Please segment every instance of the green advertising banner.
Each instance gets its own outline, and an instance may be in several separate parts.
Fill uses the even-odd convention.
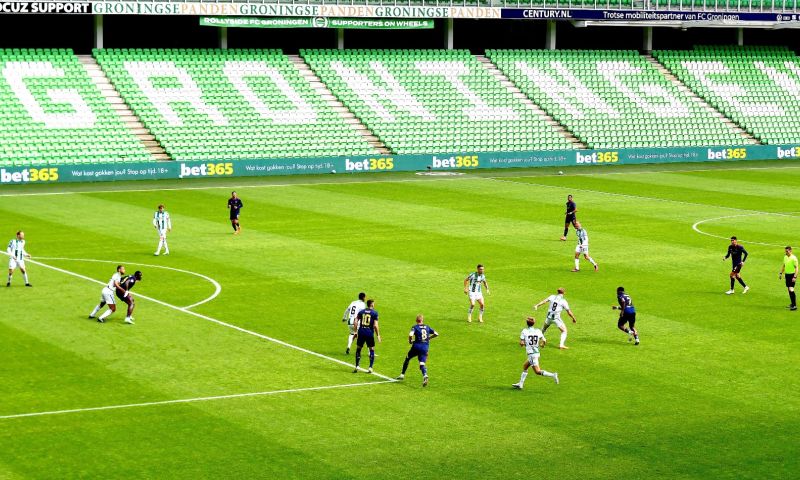
[[[800,159],[800,145],[749,145],[745,146],[579,150],[437,154],[433,155],[414,155],[288,159],[267,159],[224,161],[177,161],[134,163],[115,163],[67,166],[6,167],[0,168],[0,185],[9,184],[130,180],[261,176],[307,174],[331,174],[397,171],[449,171],[494,168],[645,164],[716,161]]]
[[[282,17],[270,18],[248,17],[200,17],[200,26],[228,27],[251,28],[324,28],[347,29],[430,29],[434,28],[434,21],[429,19],[371,19],[367,18],[359,19],[355,18],[317,17]]]

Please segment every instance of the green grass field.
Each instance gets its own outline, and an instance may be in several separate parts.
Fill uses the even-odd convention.
[[[787,311],[788,295],[778,276],[785,243],[800,246],[800,211],[796,161],[718,165],[576,168],[559,177],[548,170],[509,170],[438,179],[405,174],[51,186],[5,187],[0,192],[3,242],[21,227],[36,262],[28,265],[33,288],[24,288],[17,272],[11,288],[0,288],[0,478],[655,478],[799,478],[797,431],[800,427],[800,313]],[[430,386],[423,389],[415,361],[402,384],[352,370],[341,313],[360,290],[375,298],[383,336],[375,371],[391,378],[399,374],[414,316],[420,312],[441,335],[431,343]],[[579,323],[570,326],[569,351],[558,351],[558,331],[548,331],[549,345],[541,354],[542,368],[560,373],[561,385],[531,374],[523,391],[512,390],[526,356],[516,341],[533,304],[563,285]],[[117,311],[105,325],[86,319],[118,262],[143,271],[133,327]],[[560,243],[565,196],[573,193],[599,269],[571,273],[575,239]],[[463,279],[481,261],[491,287],[484,324],[467,324]],[[623,284],[636,302],[642,345],[634,348],[616,328],[615,288]],[[722,262],[730,235],[738,235],[751,255],[742,274],[752,291],[727,297],[729,261]],[[174,221],[170,257],[152,255],[158,240],[150,223],[156,204],[164,202]],[[232,236],[224,204],[234,186],[243,198],[242,236]]]

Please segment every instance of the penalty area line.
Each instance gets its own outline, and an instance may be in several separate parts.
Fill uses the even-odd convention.
[[[31,417],[57,415],[87,412],[133,408],[166,405],[179,404],[220,400],[275,395],[302,392],[329,390],[343,388],[351,388],[355,387],[388,383],[393,383],[395,380],[381,380],[383,381],[368,382],[290,389],[212,396],[170,400],[115,405],[48,411],[6,415],[0,416],[0,420]]]
[[[160,300],[137,293],[136,296],[160,305],[207,321],[225,327],[289,348],[336,363],[353,368],[353,364],[308,349],[265,335],[193,311],[185,307],[181,307],[164,302]],[[105,285],[105,283],[84,275],[41,262],[28,259],[28,262],[68,275],[83,279],[98,284]],[[396,382],[397,380],[376,372],[371,374],[390,382]],[[366,372],[366,369],[359,367],[359,370]]]

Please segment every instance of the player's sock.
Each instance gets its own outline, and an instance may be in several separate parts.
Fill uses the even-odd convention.
[[[350,334],[349,336],[348,334],[348,343],[347,347],[348,351],[351,347],[354,339],[355,338],[354,335]]]
[[[565,227],[564,230],[563,236],[566,237],[568,233],[568,227]]]
[[[740,283],[742,287],[746,287],[746,285],[742,278],[737,278],[738,282]]]
[[[29,284],[29,281],[27,272],[24,272],[23,275],[23,279],[24,277],[25,284]]]
[[[575,269],[578,270],[579,268],[579,260],[577,257],[574,261],[575,265]]]
[[[234,223],[232,220],[231,225],[235,233],[237,231],[237,227],[235,223],[235,221]]]
[[[359,349],[357,349],[355,356],[355,365],[356,369],[358,368],[360,363],[361,357],[361,350]]]
[[[166,239],[163,240],[163,245],[165,250],[165,254],[169,254],[169,248]]]
[[[524,386],[524,383],[528,373],[527,371],[523,371],[521,374],[520,380],[519,383],[520,387]]]
[[[93,318],[102,307],[102,304],[98,304],[92,311],[89,316]]]
[[[560,347],[564,347],[567,336],[567,332],[561,332],[560,341]]]
[[[163,240],[160,239],[158,244],[157,249],[155,253],[156,255],[160,254],[163,244]]]
[[[597,264],[593,259],[592,257],[588,257],[588,261],[594,266],[598,265]]]
[[[484,312],[485,311],[483,307],[481,307],[479,311],[479,321],[482,322],[483,322],[483,318]]]
[[[104,320],[113,313],[112,310],[108,309],[99,317],[99,320]]]
[[[402,369],[402,373],[404,376],[406,372],[411,358],[407,357],[406,358],[404,361]]]
[[[735,285],[735,280],[734,278],[730,278],[730,290],[733,290]]]
[[[370,361],[370,365],[369,368],[372,369],[374,365],[375,356],[375,352],[372,350],[370,350],[369,357]]]
[[[541,371],[540,375],[544,376],[545,377],[551,377],[551,378],[555,376],[555,374],[554,373],[542,370]]]
[[[471,316],[474,310],[474,308],[475,307],[471,306],[470,307],[468,310],[468,315]],[[9,278],[10,280],[10,277]]]
[[[789,294],[792,306],[796,306],[796,292],[792,291],[790,291]]]
[[[420,364],[420,369],[424,378],[428,376],[427,372],[427,368],[425,364],[423,363]]]

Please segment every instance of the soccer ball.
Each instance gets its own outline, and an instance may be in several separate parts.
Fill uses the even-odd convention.
[[[336,172],[335,168],[333,171],[332,169],[330,173],[332,174],[335,174]]]
[[[562,171],[558,171],[558,175],[564,175],[564,172]]]

